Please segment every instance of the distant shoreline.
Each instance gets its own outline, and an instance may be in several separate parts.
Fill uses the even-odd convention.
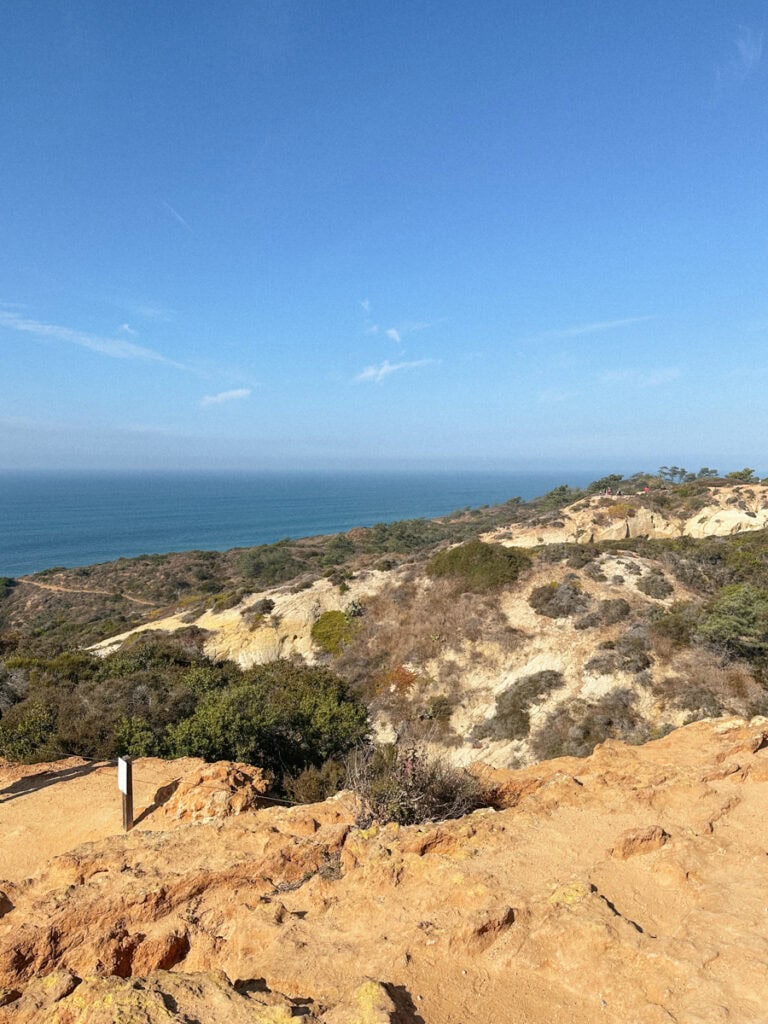
[[[222,550],[276,542],[285,537],[297,538],[344,532],[351,528],[404,519],[437,518],[461,508],[498,504],[516,496],[529,500],[563,483],[581,487],[600,474],[594,471],[517,473],[432,471],[424,472],[274,473],[178,472],[174,473],[3,471],[0,501],[0,575],[16,577],[63,565],[71,568],[147,554],[163,554],[192,550]]]

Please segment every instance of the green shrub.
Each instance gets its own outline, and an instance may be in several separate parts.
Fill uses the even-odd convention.
[[[346,767],[343,761],[334,759],[326,760],[321,766],[310,765],[297,775],[286,777],[284,781],[284,790],[289,798],[299,803],[316,803],[326,800],[345,787]]]
[[[662,573],[658,570],[653,570],[636,582],[637,589],[649,596],[658,599],[664,599],[673,593],[673,587]]]
[[[589,483],[586,489],[588,494],[600,493],[610,489],[614,491],[618,490],[624,479],[623,474],[611,474]]]
[[[523,569],[530,565],[530,557],[522,550],[495,544],[490,544],[474,540],[437,553],[427,562],[426,571],[430,577],[456,579],[468,591],[481,592],[505,586],[515,582]]]
[[[570,569],[579,569],[583,568],[590,573],[600,573],[599,564],[595,564],[595,560],[600,554],[599,548],[593,545],[567,545],[565,546],[569,553],[566,563]]]
[[[149,724],[143,717],[136,715],[129,716],[122,716],[116,724],[114,745],[115,753],[119,756],[144,757],[155,755],[160,753],[156,736]]]
[[[339,534],[331,538],[326,544],[321,561],[321,564],[325,567],[331,567],[340,565],[347,561],[355,552],[355,546],[348,536],[343,534]]]
[[[648,729],[636,707],[634,694],[625,688],[612,691],[598,700],[590,702],[579,699],[568,700],[560,704],[548,715],[543,725],[532,737],[531,746],[535,757],[539,760],[562,756],[585,757],[592,753],[596,745],[608,739],[620,739],[632,743],[643,743],[649,738]]]
[[[565,580],[561,585],[554,582],[537,587],[531,593],[529,597],[529,603],[538,614],[553,618],[569,617],[585,610],[591,602],[590,596],[584,592],[576,580]]]
[[[345,613],[341,611],[336,610],[323,612],[311,628],[311,639],[326,652],[336,656],[353,638],[355,631],[355,625]]]
[[[310,765],[320,766],[324,761],[341,756],[367,736],[368,724],[366,708],[339,677],[322,667],[308,667],[286,661],[277,661],[248,670],[226,688],[205,695],[190,716],[168,728],[168,745],[173,756],[197,756],[209,761],[224,759],[242,761],[262,767],[279,779],[285,774],[296,775]]]
[[[367,529],[363,537],[363,546],[365,551],[378,554],[393,553],[408,553],[418,551],[433,545],[444,539],[448,531],[437,522],[423,519],[415,519],[388,523],[379,523]]]
[[[494,717],[475,728],[473,735],[473,739],[491,738],[497,740],[514,740],[526,738],[530,731],[530,709],[534,704],[543,700],[552,692],[565,686],[561,672],[546,670],[534,674],[520,678],[508,689],[497,696]]]
[[[574,546],[563,543],[551,544],[541,546],[536,552],[537,561],[542,564],[557,564],[567,560],[568,565],[575,568],[580,568],[581,564],[572,565],[570,549]]]
[[[270,586],[289,581],[302,573],[307,567],[306,563],[297,559],[289,541],[283,540],[275,544],[255,547],[244,552],[240,559],[240,570],[246,579],[257,582],[262,586]]]
[[[615,651],[618,669],[625,672],[638,673],[647,669],[652,665],[652,659],[650,653],[650,642],[646,628],[641,625],[634,625],[615,641]]]
[[[582,630],[599,626],[607,626],[615,624],[627,617],[630,612],[630,607],[626,600],[621,598],[601,600],[598,604],[597,608],[576,620],[574,624],[574,628]]]
[[[652,629],[654,634],[670,641],[677,646],[688,646],[691,642],[702,616],[701,606],[693,602],[674,602],[669,609],[661,610],[652,620]]]
[[[358,824],[367,827],[373,822],[408,825],[461,817],[479,808],[493,805],[493,796],[478,779],[440,759],[428,757],[419,747],[364,746],[353,752],[348,763],[347,788],[352,789],[358,800]]]
[[[245,595],[246,591],[242,590],[228,591],[216,594],[207,599],[205,606],[216,613],[224,611],[236,606],[242,599]]]
[[[747,584],[733,584],[723,588],[718,596],[708,609],[708,613],[698,627],[697,635],[707,643],[729,654],[753,660],[765,658],[768,653],[768,590]]]
[[[743,469],[727,473],[725,478],[726,480],[741,483],[757,483],[758,480],[753,469],[748,467]]]
[[[445,695],[437,695],[432,697],[428,700],[425,715],[427,719],[431,721],[446,722],[450,719],[454,709],[454,701],[449,697]]]
[[[55,706],[44,703],[40,700],[29,700],[11,707],[0,720],[0,755],[11,761],[26,763],[57,758],[61,752],[56,746],[55,735],[57,712]]]
[[[539,511],[557,511],[583,497],[585,492],[579,489],[572,488],[565,483],[554,488],[541,497],[534,500],[533,504]]]

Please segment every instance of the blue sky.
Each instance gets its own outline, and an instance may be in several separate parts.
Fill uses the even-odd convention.
[[[768,469],[764,441],[768,410],[768,69],[764,2],[458,0],[224,0],[175,4],[83,0],[6,3],[0,4],[3,45],[0,184],[0,468],[611,468],[629,471],[668,463]]]

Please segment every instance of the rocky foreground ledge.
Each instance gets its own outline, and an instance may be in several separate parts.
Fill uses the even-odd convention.
[[[192,1024],[279,1024],[296,1018],[333,1024],[466,1024],[492,1021],[537,1024],[764,1022],[768,969],[768,719],[699,722],[639,748],[608,741],[586,759],[559,759],[517,772],[482,770],[496,786],[501,810],[484,809],[460,820],[413,828],[355,828],[353,799],[346,793],[319,805],[288,809],[260,807],[260,779],[243,766],[192,767],[165,802],[161,799],[140,831],[97,839],[56,857],[31,878],[0,883],[0,1020],[23,1024]]]

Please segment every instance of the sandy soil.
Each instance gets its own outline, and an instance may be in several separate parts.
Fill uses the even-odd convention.
[[[187,777],[156,819],[158,829],[109,836],[66,852],[0,898],[0,991],[10,1024],[190,1024],[286,1024],[305,1012],[308,1024],[664,1024],[758,1024],[765,1021],[768,865],[768,719],[701,721],[641,747],[605,742],[588,759],[562,758],[516,772],[486,770],[501,810],[482,809],[460,820],[420,826],[355,828],[354,807],[344,794],[322,804],[235,813],[233,784],[254,785],[242,766],[211,766],[205,778],[225,784],[225,817],[190,820],[202,782]],[[95,771],[35,791],[41,796],[69,786],[109,798],[114,777]],[[234,998],[244,994],[282,994],[293,1002],[269,1011]],[[57,830],[49,821],[39,836],[40,849]],[[186,824],[167,814],[175,799]]]
[[[84,843],[99,840],[122,832],[122,801],[117,786],[117,769],[114,763],[88,761],[74,757],[63,761],[32,766],[9,765],[0,761],[0,879],[17,882],[38,872],[54,857]],[[134,771],[134,812],[137,830],[150,830],[155,826],[152,808],[156,791],[202,763],[194,759],[182,759],[175,761],[147,758]]]

